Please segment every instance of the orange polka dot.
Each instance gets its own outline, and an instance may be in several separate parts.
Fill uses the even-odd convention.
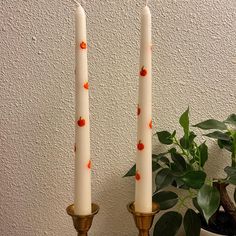
[[[138,182],[141,178],[141,176],[138,171],[137,171],[135,175],[135,178]]]
[[[78,126],[81,127],[85,126],[86,121],[84,120],[86,119],[82,119],[80,116],[80,118],[77,122]]]
[[[90,169],[91,169],[91,161],[90,159],[87,165],[87,168]]]
[[[86,49],[87,47],[87,45],[83,40],[80,44],[80,48],[82,49]]]
[[[137,115],[139,116],[141,112],[141,110],[139,106],[137,108]]]
[[[152,129],[152,119],[149,123],[149,128]]]
[[[87,91],[89,88],[89,83],[87,82],[85,84],[84,82],[84,87]]]
[[[141,141],[141,139],[137,145],[137,149],[140,151],[144,149],[144,145]]]
[[[145,66],[143,66],[140,72],[140,76],[142,76],[143,77],[147,75],[147,69],[143,67]]]

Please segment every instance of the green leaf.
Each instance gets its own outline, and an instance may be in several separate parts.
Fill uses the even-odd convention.
[[[156,162],[160,161],[167,165],[168,165],[170,161],[169,160],[165,155],[169,153],[167,152],[163,153],[157,154],[152,154],[152,158],[154,162],[155,159]]]
[[[231,114],[224,122],[224,123],[228,123],[232,125],[236,125],[236,114]]]
[[[184,132],[185,136],[187,136],[188,138],[189,132],[189,106],[186,111],[182,114],[179,120],[180,125],[183,127]]]
[[[171,138],[175,137],[176,134],[176,130],[174,130],[171,136],[173,137]]]
[[[192,130],[187,138],[186,135],[184,137],[180,139],[180,143],[183,148],[185,149],[189,149],[189,146],[190,148],[194,140],[197,136],[196,135]]]
[[[172,162],[172,164],[171,162],[169,167],[171,170],[171,172],[174,177],[181,177],[182,176],[184,172],[181,170],[179,168],[176,164],[177,163]]]
[[[161,168],[161,167],[156,161],[152,161],[152,172],[154,172]]]
[[[156,174],[156,176],[155,181],[157,190],[159,190],[170,185],[171,184],[173,180],[173,175],[172,177],[171,170],[169,168],[165,168],[161,170]]]
[[[202,209],[201,208],[198,204],[197,199],[197,197],[196,197],[192,199],[192,202],[194,206],[198,211],[199,213],[203,215]]]
[[[225,148],[227,151],[232,152],[232,145],[233,147],[232,141],[226,141],[218,139],[218,142],[217,140],[219,147],[222,148],[220,149]]]
[[[201,223],[200,219],[196,213],[196,212],[189,208],[185,214],[184,219],[184,227],[186,234],[186,236],[199,236],[200,234],[201,227]]]
[[[198,136],[192,131],[191,130],[189,137],[189,143],[192,144],[194,139]]]
[[[194,189],[200,189],[204,183],[205,181],[206,176],[205,172],[201,171],[190,171],[185,174],[185,175],[181,177],[182,181],[188,186]]]
[[[173,182],[172,181],[172,186],[176,187],[177,188],[185,189],[189,189],[189,187],[187,187],[181,179],[175,176],[175,178]]]
[[[123,177],[126,177],[135,176],[136,172],[136,164],[134,165],[133,166]]]
[[[169,153],[167,152],[163,152],[165,153],[153,154],[152,155],[152,159],[156,159],[158,161],[160,158],[161,157]]]
[[[179,153],[173,152],[171,154],[172,161],[173,160],[177,167],[179,171],[184,172],[182,171],[186,170],[186,164],[185,160]]]
[[[163,144],[165,144],[169,145],[173,143],[173,141],[171,133],[170,133],[167,131],[160,131],[162,132],[158,132],[156,133],[160,142]]]
[[[231,183],[230,184],[236,185],[236,167],[232,167],[228,166],[223,170],[227,173],[229,179],[225,182],[227,183]]]
[[[225,181],[226,183],[236,185],[236,175],[233,175],[235,176],[231,176],[228,180]]]
[[[182,216],[180,213],[172,211],[170,211],[161,216],[159,220],[157,222],[155,226],[153,236],[175,236],[179,229],[182,223]]]
[[[208,158],[208,148],[206,144],[204,143],[206,142],[203,143],[198,147],[200,156],[200,162],[202,167],[204,166]]]
[[[219,146],[221,150],[222,148],[223,150],[224,146],[221,140],[217,140],[218,146]]]
[[[229,177],[235,175],[236,175],[236,167],[232,167],[228,166],[224,168],[225,173],[226,172]]]
[[[214,132],[207,134],[205,134],[205,136],[216,139],[224,140],[226,141],[230,141],[231,139],[229,135],[226,134],[228,133],[224,133],[219,131],[214,131]]]
[[[189,140],[187,135],[187,138],[184,134],[184,137],[183,137],[179,140],[180,144],[184,149],[188,149],[189,145]]]
[[[160,161],[167,165],[169,165],[170,161],[169,160],[166,156],[162,156],[159,160]]]
[[[135,176],[136,172],[136,164],[134,165],[133,166],[123,177],[128,177]],[[156,161],[152,161],[152,172],[153,172],[161,168],[161,167]]]
[[[172,148],[168,150],[168,154],[169,153],[177,152],[176,148]]]
[[[176,193],[169,191],[164,191],[160,192],[157,192],[157,193],[153,195],[153,201],[157,202],[159,204],[160,208],[160,210],[165,210],[171,208],[177,204],[178,200],[178,195]]]
[[[227,129],[226,125],[222,122],[214,119],[210,119],[199,123],[193,126],[196,127],[206,130],[211,129],[227,130]]]
[[[198,204],[201,208],[203,212],[205,218],[207,222],[208,222],[211,216],[215,213],[219,206],[220,202],[220,195],[218,189],[212,186],[208,185],[203,185],[201,189],[199,191],[197,196],[197,200]]]

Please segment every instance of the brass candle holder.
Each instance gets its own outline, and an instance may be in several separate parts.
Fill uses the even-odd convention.
[[[152,205],[152,212],[150,213],[145,213],[135,212],[134,202],[127,204],[128,211],[133,215],[133,216],[136,226],[137,227],[139,231],[139,235],[137,236],[149,236],[149,230],[151,229],[155,215],[160,211],[159,205],[157,203],[153,202]]]
[[[71,205],[67,207],[66,212],[67,210],[67,214],[71,216],[73,221],[73,224],[75,228],[78,233],[78,236],[87,236],[88,234],[88,232],[92,224],[93,218],[98,212],[99,210],[99,206],[93,203],[92,204],[92,213],[88,215],[75,215],[74,210],[74,204]]]

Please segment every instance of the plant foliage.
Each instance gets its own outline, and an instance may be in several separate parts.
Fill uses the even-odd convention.
[[[175,130],[172,132],[167,130],[159,131],[154,134],[158,139],[161,144],[166,145],[167,152],[152,155],[153,171],[155,178],[156,189],[153,195],[153,200],[159,203],[161,210],[168,210],[175,206],[177,207],[177,211],[169,211],[162,215],[155,225],[153,236],[175,236],[183,222],[186,236],[199,236],[200,232],[201,222],[199,216],[196,212],[200,212],[207,222],[213,219],[213,215],[215,215],[219,209],[221,203],[225,199],[221,199],[220,190],[217,186],[226,186],[229,184],[236,185],[236,114],[229,115],[226,120],[222,121],[214,119],[209,119],[201,122],[195,125],[190,126],[189,111],[188,107],[185,112],[179,117],[179,123],[183,131],[183,135],[179,137]],[[230,152],[231,160],[231,165],[224,168],[227,177],[218,180],[209,178],[204,168],[205,165],[208,160],[208,148],[206,141],[200,142],[195,141],[197,136],[192,127],[210,131],[203,135],[207,138],[215,139],[220,148]],[[165,190],[168,186],[173,186],[184,190],[187,194],[183,197],[179,197],[177,193]],[[135,176],[135,164],[126,174],[125,176]],[[178,211],[182,207],[186,207],[186,212],[183,218]],[[195,209],[189,208],[186,203],[191,198]],[[234,198],[236,203],[236,189],[235,187]],[[235,209],[235,221],[236,219],[236,207]],[[231,212],[232,210],[232,202],[231,204]],[[223,209],[226,211],[229,209]]]

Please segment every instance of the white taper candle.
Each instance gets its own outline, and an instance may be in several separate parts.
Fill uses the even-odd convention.
[[[84,9],[78,4],[78,6],[75,15],[75,80],[75,102],[76,108],[75,121],[75,193],[74,198],[75,214],[82,215],[87,215],[91,213],[91,175],[90,170],[91,166],[90,155],[90,135],[89,112],[89,105],[88,82],[88,76],[87,53],[86,23],[86,17]]]
[[[151,14],[148,6],[145,6],[142,11],[141,16],[141,33],[140,56],[140,63],[139,82],[138,113],[137,145],[136,168],[136,173],[135,180],[136,178],[135,191],[135,211],[140,212],[146,213],[152,211],[152,61],[151,57],[152,53],[151,46],[152,48],[151,33]]]

